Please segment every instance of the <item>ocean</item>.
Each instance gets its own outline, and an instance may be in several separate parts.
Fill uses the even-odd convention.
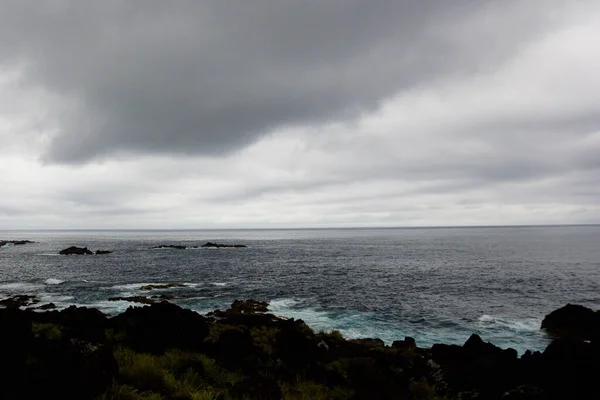
[[[95,307],[112,315],[120,313],[133,304],[126,301],[108,301],[108,297],[166,294],[178,296],[174,303],[201,313],[227,308],[233,300],[250,298],[269,301],[271,310],[277,315],[302,319],[316,330],[339,330],[346,338],[377,337],[388,343],[411,335],[422,348],[436,343],[463,344],[472,332],[499,346],[515,348],[521,353],[527,349],[543,350],[550,340],[539,327],[544,315],[568,303],[576,303],[596,309],[600,308],[600,226],[556,226],[550,227],[409,228],[403,229],[196,230],[182,231],[0,231],[0,240],[29,239],[37,243],[19,246],[8,245],[0,248],[0,297],[18,294],[35,294],[43,302],[54,302],[60,309],[72,305]],[[197,246],[207,242],[246,244],[248,248],[151,249],[162,244]],[[113,251],[112,255],[60,256],[59,250],[73,245]],[[186,287],[148,292],[139,289],[146,283],[183,283]]]

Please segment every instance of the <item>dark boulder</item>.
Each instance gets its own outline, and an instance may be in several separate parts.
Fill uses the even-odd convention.
[[[542,321],[541,328],[545,330],[551,335],[557,337],[587,340],[596,339],[600,338],[600,312],[592,310],[580,305],[567,304],[567,305],[548,314]]]
[[[125,333],[125,344],[135,350],[157,354],[171,348],[175,348],[187,350],[197,350],[202,349],[204,339],[208,336],[209,328],[206,318],[197,313],[166,302],[162,302],[145,307],[130,307],[123,313],[111,319],[111,324],[115,330]]]
[[[396,341],[395,340],[392,344],[392,348],[403,350],[409,350],[416,349],[417,347],[415,339],[407,336],[404,340]]]
[[[81,247],[71,246],[70,248],[64,249],[59,252],[59,254],[64,255],[90,255],[95,254],[86,247]]]
[[[263,301],[259,301],[251,299],[247,300],[234,300],[230,308],[226,312],[237,313],[243,313],[248,314],[261,313],[268,312],[268,303]]]

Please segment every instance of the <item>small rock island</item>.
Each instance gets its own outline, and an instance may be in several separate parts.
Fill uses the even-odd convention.
[[[104,250],[98,250],[94,252],[90,250],[86,247],[81,247],[71,246],[71,247],[64,249],[59,252],[59,254],[64,255],[101,255],[108,254],[112,253],[112,251]]]

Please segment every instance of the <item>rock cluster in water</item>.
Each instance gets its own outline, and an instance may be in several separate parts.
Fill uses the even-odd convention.
[[[81,247],[71,246],[71,247],[64,249],[59,252],[59,254],[64,255],[95,255],[93,254],[100,255],[108,254],[112,253],[112,251],[104,250],[98,250],[94,252],[90,250],[86,247]]]
[[[152,249],[175,249],[180,250],[193,249],[197,249],[201,247],[204,248],[246,248],[247,246],[243,244],[224,244],[211,242],[207,242],[200,246],[172,245],[174,244],[163,244],[156,246],[152,247]]]
[[[0,240],[0,247],[2,247],[8,244],[19,245],[23,245],[28,244],[35,243],[35,242],[28,240]]]
[[[600,387],[597,383],[600,357],[599,334],[577,318],[588,318],[590,312],[569,305],[548,315],[543,326],[557,336],[544,352],[527,352],[519,358],[515,350],[498,348],[474,334],[462,346],[438,344],[429,349],[419,348],[412,338],[396,341],[390,347],[378,339],[345,340],[338,332],[316,333],[301,320],[284,319],[269,313],[267,302],[253,301],[235,301],[229,310],[212,312],[205,316],[164,301],[144,307],[130,307],[126,312],[111,318],[94,309],[73,306],[61,311],[35,312],[11,308],[0,310],[0,350],[3,375],[0,387],[0,398],[13,399],[59,398],[64,399],[195,399],[441,399],[600,399]]]

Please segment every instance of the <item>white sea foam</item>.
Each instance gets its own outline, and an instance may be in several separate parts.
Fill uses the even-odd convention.
[[[40,293],[39,292],[38,297],[40,301],[46,303],[50,303],[70,305],[70,301],[71,301],[75,298],[72,296],[64,295],[60,295],[48,293]]]
[[[213,286],[222,287],[227,286],[230,284],[226,282],[212,282],[211,285]]]
[[[41,289],[43,285],[26,282],[17,282],[11,283],[0,284],[0,291],[11,291],[24,292],[35,291]]]
[[[269,309],[274,312],[283,311],[287,311],[288,308],[301,302],[298,302],[300,301],[293,299],[289,298],[285,298],[283,299],[279,299],[270,301],[269,304]]]
[[[105,289],[124,290],[134,290],[139,289],[143,286],[152,284],[154,283],[133,283],[129,284],[124,284],[114,285],[110,287],[109,287]]]
[[[45,281],[45,284],[50,285],[58,285],[62,283],[64,283],[64,281],[59,279],[50,278]]]
[[[516,331],[538,331],[541,323],[539,319],[535,318],[515,319],[500,317],[485,314],[478,318],[479,326],[483,328],[497,328],[510,329]]]

